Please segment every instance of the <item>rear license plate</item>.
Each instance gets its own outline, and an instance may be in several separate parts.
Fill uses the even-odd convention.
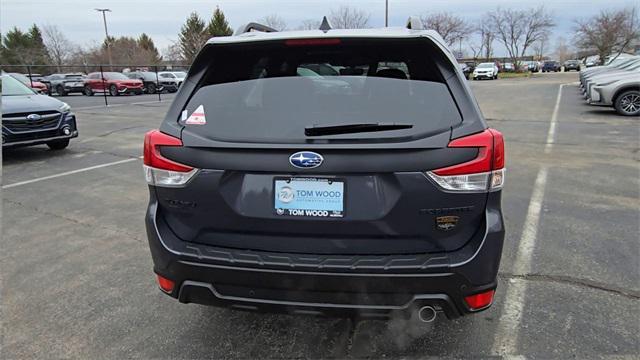
[[[276,214],[282,216],[311,217],[327,217],[340,218],[344,216],[344,201],[345,185],[344,181],[339,179],[317,178],[276,178],[274,182],[274,209]]]

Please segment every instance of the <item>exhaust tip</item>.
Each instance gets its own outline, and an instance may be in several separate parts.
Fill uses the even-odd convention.
[[[425,306],[421,308],[420,308],[418,312],[419,319],[423,322],[427,323],[432,322],[436,319],[437,315],[436,311],[435,310],[432,306]]]

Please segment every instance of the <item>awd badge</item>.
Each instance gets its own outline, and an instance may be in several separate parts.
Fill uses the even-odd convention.
[[[449,231],[455,228],[458,222],[459,218],[459,216],[438,216],[440,217],[436,217],[436,227],[438,230],[445,231]]]

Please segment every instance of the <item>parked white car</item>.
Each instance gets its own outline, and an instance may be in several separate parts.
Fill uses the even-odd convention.
[[[181,71],[177,71],[173,72],[169,71],[158,72],[159,83],[166,89],[170,92],[176,92],[186,77],[186,73]]]
[[[483,78],[490,79],[497,79],[498,74],[499,70],[495,63],[488,62],[484,63],[479,63],[473,72],[473,79],[476,80]]]
[[[631,71],[623,73],[618,73],[617,76],[604,77],[601,82],[597,83],[589,89],[588,98],[589,104],[600,106],[613,106],[619,114],[626,116],[640,116],[640,72],[636,71]]]

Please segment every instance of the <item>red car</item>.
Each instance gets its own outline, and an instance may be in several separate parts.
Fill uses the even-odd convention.
[[[17,73],[10,73],[11,76],[35,91],[42,94],[47,94],[48,90],[47,86],[43,83],[38,81],[33,81],[29,79],[29,77],[23,74]]]
[[[143,93],[143,82],[136,79],[130,79],[122,73],[114,72],[102,72],[102,78],[100,72],[89,73],[84,82],[84,95],[92,96],[96,93],[102,93],[106,92],[113,97],[121,94],[130,93],[138,95]]]

